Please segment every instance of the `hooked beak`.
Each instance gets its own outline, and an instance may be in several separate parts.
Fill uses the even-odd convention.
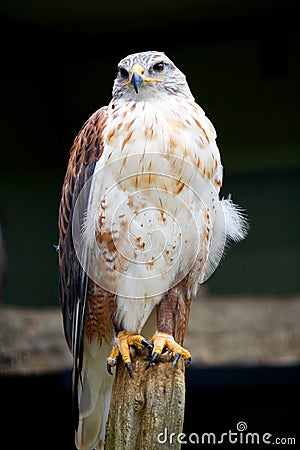
[[[144,81],[144,77],[139,73],[140,72],[134,71],[130,79],[130,81],[134,88],[136,93],[138,93],[139,89],[139,88]]]
[[[145,80],[144,73],[145,75],[145,70],[143,66],[139,64],[134,64],[130,71],[130,75],[129,80],[133,86],[135,90],[135,91],[137,94],[141,85],[144,81]]]

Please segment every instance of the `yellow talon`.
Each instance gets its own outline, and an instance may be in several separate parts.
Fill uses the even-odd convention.
[[[181,355],[188,364],[191,360],[191,356],[190,352],[177,343],[174,339],[173,336],[167,333],[160,332],[156,332],[150,341],[151,344],[153,345],[152,358],[151,358],[148,366],[152,365],[157,359],[161,354],[164,348],[166,348],[171,351],[172,355],[175,359],[173,365],[174,368],[177,363]]]
[[[116,342],[113,346],[112,350],[108,358],[107,359],[107,363],[111,365],[112,366],[116,364],[117,359],[119,355],[119,349],[117,344]]]
[[[139,347],[146,347],[151,352],[153,348],[145,339],[142,335],[129,334],[125,331],[120,331],[116,337],[116,341],[108,358],[107,359],[107,368],[110,374],[111,372],[111,367],[116,365],[119,354],[121,354],[124,363],[130,375],[132,375],[130,352],[129,347],[133,345]]]

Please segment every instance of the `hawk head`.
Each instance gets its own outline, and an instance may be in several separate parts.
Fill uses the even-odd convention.
[[[113,92],[114,99],[123,98],[127,100],[149,100],[154,97],[160,98],[165,94],[172,94],[187,98],[193,98],[184,75],[164,53],[155,51],[148,51],[130,55],[120,61],[118,65],[118,72],[114,83]]]

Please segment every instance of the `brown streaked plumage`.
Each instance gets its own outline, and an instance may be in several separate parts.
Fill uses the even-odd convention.
[[[227,241],[243,239],[246,233],[246,224],[237,207],[228,199],[220,200],[218,195],[222,182],[222,167],[214,128],[192,96],[184,75],[162,52],[142,52],[127,57],[120,61],[110,104],[96,111],[81,129],[71,149],[69,162],[63,185],[59,214],[59,250],[60,294],[66,339],[73,356],[73,404],[76,434],[76,445],[79,450],[103,449],[113,379],[112,368],[120,357],[132,376],[129,345],[145,345],[151,352],[148,367],[155,364],[164,348],[173,354],[173,368],[181,356],[188,364],[191,354],[182,346],[187,329],[192,296],[197,292],[198,284],[205,281],[218,265]],[[148,342],[142,335],[144,325],[155,309],[157,313],[156,329]]]
[[[106,339],[107,335],[112,335],[113,333],[112,317],[116,308],[115,295],[105,291],[91,280],[88,281],[86,310],[85,311],[84,324],[85,334],[90,342],[96,335],[100,343],[101,343],[103,339]]]
[[[82,284],[82,280],[85,276],[77,258],[74,249],[72,235],[72,226],[73,210],[79,194],[82,189],[88,180],[93,174],[96,162],[101,157],[103,150],[102,130],[105,125],[107,116],[107,106],[94,113],[91,117],[84,125],[77,136],[71,149],[69,162],[62,189],[62,195],[59,210],[59,245],[64,251],[59,250],[60,284],[60,295],[64,317],[64,327],[68,345],[71,350],[74,349],[75,342],[72,342],[72,332],[74,316],[74,307],[78,296],[83,295],[85,298],[86,283],[86,279]]]

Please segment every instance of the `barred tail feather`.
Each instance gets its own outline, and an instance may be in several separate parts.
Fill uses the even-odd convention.
[[[75,435],[76,447],[80,450],[85,450],[100,449],[104,448],[104,444],[106,425],[109,411],[112,388],[114,377],[107,372],[105,361],[111,349],[111,345],[103,341],[101,345],[96,337],[90,342],[85,338],[82,372],[78,387],[79,421],[78,428]]]

